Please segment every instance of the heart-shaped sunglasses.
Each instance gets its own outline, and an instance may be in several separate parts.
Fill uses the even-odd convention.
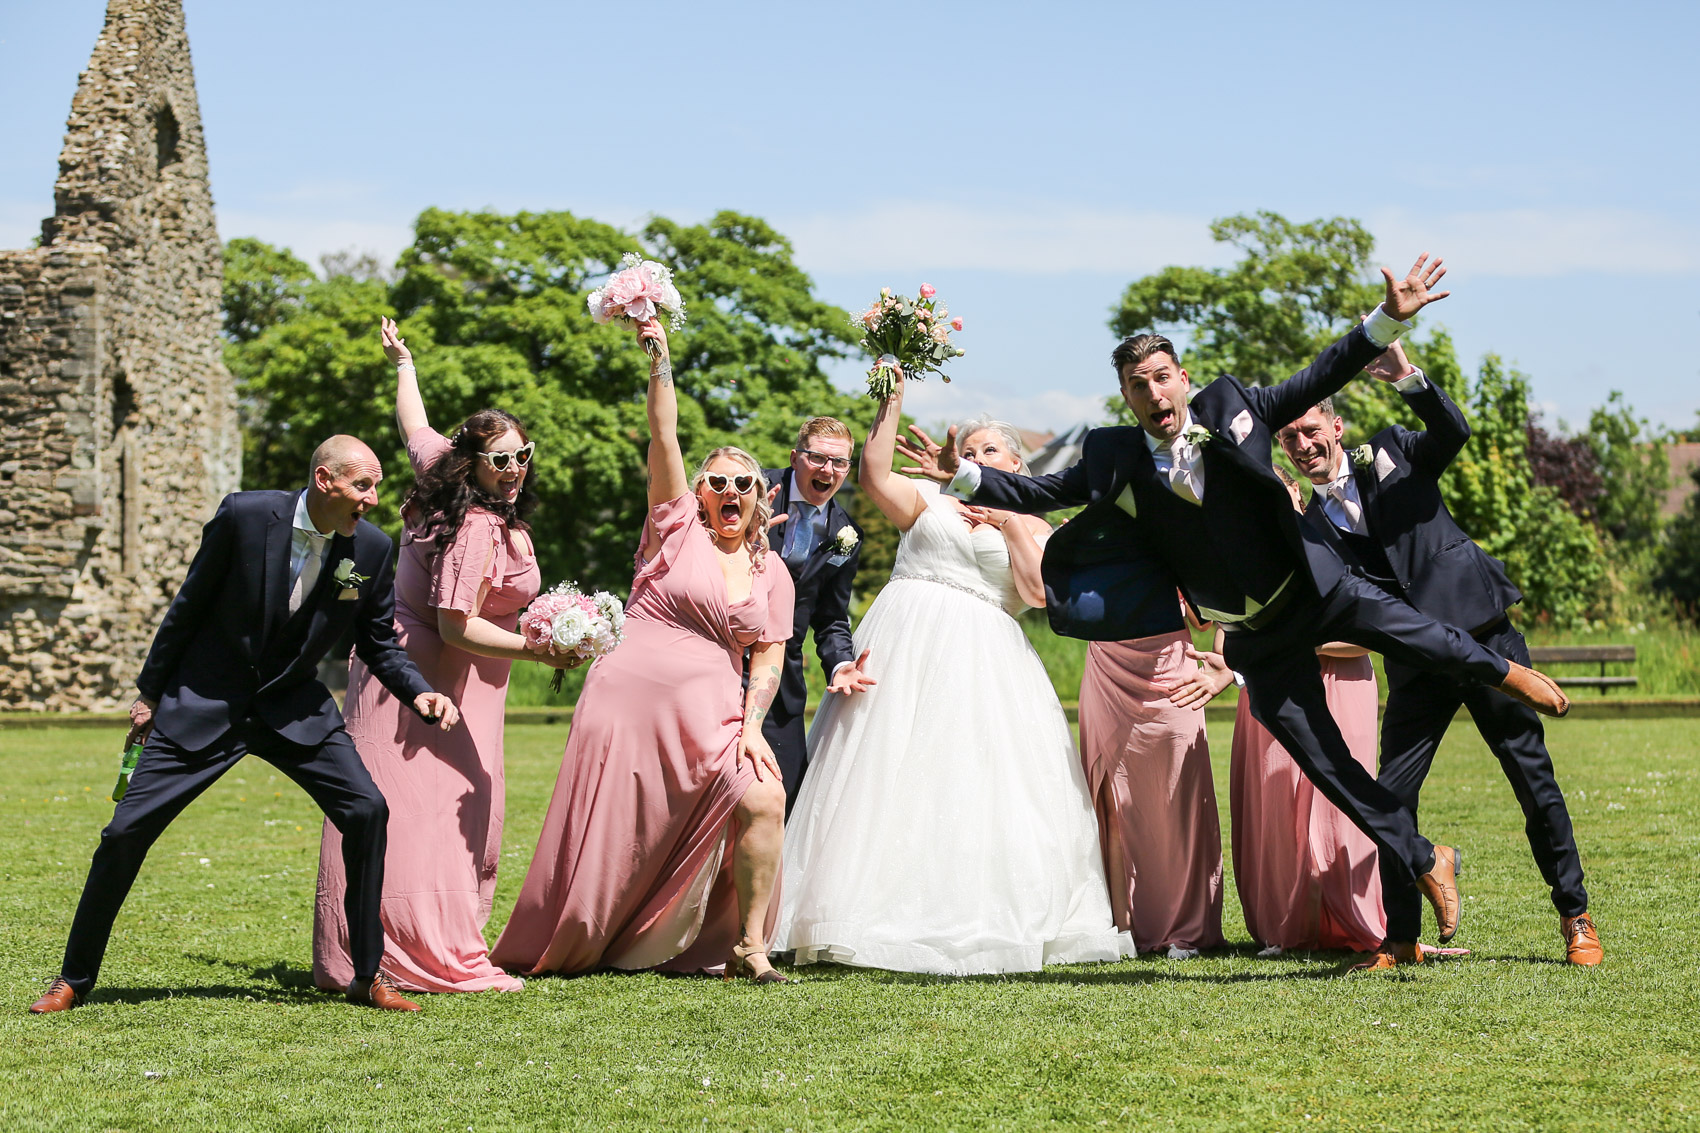
[[[498,472],[504,471],[508,468],[510,460],[519,468],[527,468],[536,448],[535,442],[529,442],[518,449],[511,452],[506,451],[484,452],[479,454],[492,469]]]
[[[748,473],[729,477],[723,474],[711,474],[704,476],[704,481],[712,492],[719,494],[727,493],[728,487],[734,488],[739,495],[749,494],[754,488],[758,477]]]

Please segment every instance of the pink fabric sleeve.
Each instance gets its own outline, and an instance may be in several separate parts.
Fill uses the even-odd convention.
[[[693,494],[686,494],[653,506],[649,512],[649,518],[654,524],[661,541],[660,547],[652,559],[646,561],[643,557],[642,533],[635,556],[634,596],[638,584],[666,573],[679,554],[679,549],[692,530],[701,527],[697,512],[697,497]]]
[[[475,509],[468,511],[453,544],[435,557],[430,604],[437,609],[452,609],[473,617],[479,612],[479,590],[487,584],[493,589],[504,576],[507,568],[506,526],[500,519],[490,513]]]
[[[789,571],[778,554],[769,550],[759,579],[766,588],[767,617],[759,640],[767,642],[787,641],[792,637],[795,614],[795,595],[794,584]]]
[[[409,459],[416,477],[447,454],[452,446],[448,440],[429,426],[423,426],[408,436],[406,446]]]

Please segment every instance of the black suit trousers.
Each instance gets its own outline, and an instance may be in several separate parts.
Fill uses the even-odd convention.
[[[776,701],[762,725],[763,735],[771,748],[780,767],[786,796],[785,814],[788,818],[798,796],[808,764],[805,719],[802,714],[792,715],[785,713]]]
[[[1494,689],[1452,679],[1445,674],[1425,671],[1387,659],[1386,667],[1389,689],[1383,724],[1379,781],[1415,814],[1421,789],[1443,736],[1461,706],[1468,709],[1482,738],[1497,759],[1525,816],[1527,841],[1559,914],[1572,917],[1586,911],[1588,901],[1571,821],[1544,739],[1544,728],[1538,713]],[[1392,883],[1383,865],[1383,895],[1390,941],[1417,941],[1421,926],[1421,897],[1414,887]],[[1524,637],[1506,620],[1482,634],[1482,644],[1525,666],[1529,661]]]
[[[361,761],[349,734],[340,725],[319,747],[296,745],[250,719],[234,727],[204,751],[186,751],[156,732],[148,740],[128,790],[100,838],[70,932],[61,973],[79,995],[86,995],[97,979],[113,925],[148,852],[165,828],[192,802],[248,753],[261,757],[303,787],[342,834],[348,885],[345,904],[355,976],[368,979],[377,973],[383,948],[380,906],[389,807]]]
[[[1251,712],[1283,746],[1318,790],[1378,845],[1383,876],[1406,888],[1434,865],[1433,845],[1419,833],[1413,808],[1356,762],[1326,703],[1316,647],[1330,641],[1349,641],[1424,671],[1440,671],[1478,683],[1501,684],[1508,669],[1505,660],[1458,629],[1435,622],[1361,578],[1348,574],[1326,595],[1299,597],[1274,626],[1266,630],[1229,632],[1224,647],[1227,662],[1245,678]]]

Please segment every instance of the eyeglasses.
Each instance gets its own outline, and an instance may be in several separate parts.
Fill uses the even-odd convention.
[[[711,474],[706,475],[704,480],[710,490],[718,494],[725,494],[729,487],[734,488],[739,495],[749,494],[754,488],[757,480],[756,475],[747,473],[729,477],[723,474]]]
[[[834,471],[841,472],[847,471],[850,466],[850,459],[842,457],[833,457],[810,450],[799,450],[800,454],[809,465],[817,469],[823,469],[830,466]]]
[[[492,469],[499,472],[506,470],[511,459],[518,468],[526,468],[529,464],[536,447],[535,442],[530,442],[511,452],[506,451],[484,452],[480,454]]]

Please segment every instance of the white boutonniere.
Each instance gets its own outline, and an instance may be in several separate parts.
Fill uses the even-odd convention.
[[[1374,453],[1371,445],[1366,444],[1350,450],[1350,454],[1353,464],[1358,467],[1368,467],[1374,463]]]
[[[836,556],[848,555],[855,549],[859,542],[859,536],[853,527],[846,525],[838,530],[831,545],[832,554]]]
[[[355,572],[353,559],[344,558],[339,561],[333,573],[333,578],[343,590],[354,590],[371,580],[369,577]]]
[[[1180,437],[1183,442],[1196,447],[1202,447],[1212,438],[1209,429],[1199,424],[1191,424],[1181,431]]]

